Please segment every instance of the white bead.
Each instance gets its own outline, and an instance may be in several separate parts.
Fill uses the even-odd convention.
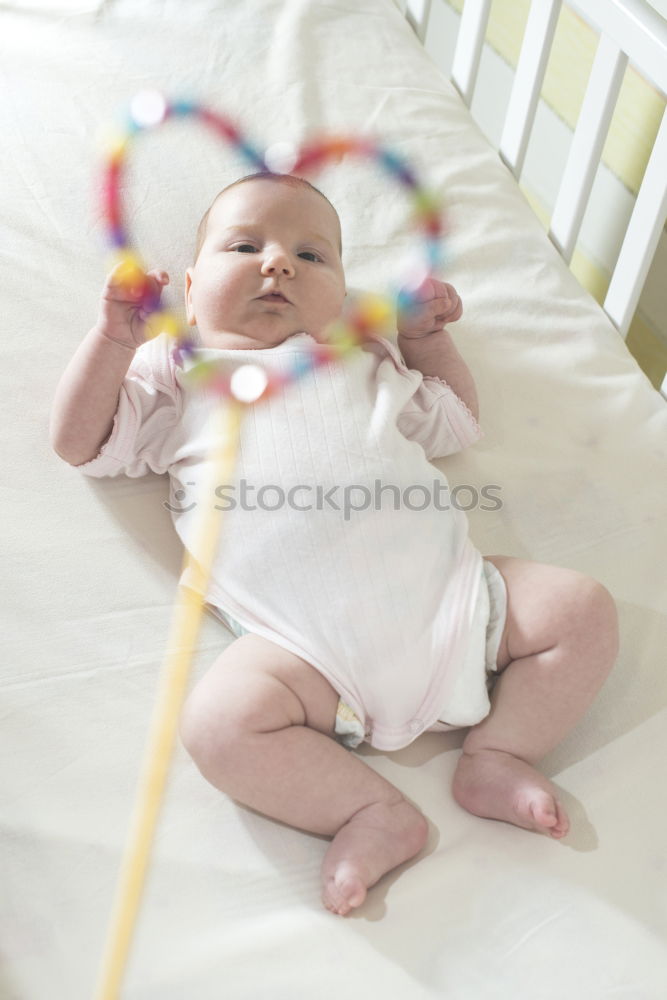
[[[241,402],[251,403],[257,400],[264,391],[268,383],[268,378],[264,369],[256,365],[249,364],[238,367],[234,372],[230,380],[230,389],[233,396]]]
[[[130,106],[130,114],[135,123],[142,127],[154,127],[164,120],[167,110],[167,103],[162,93],[156,90],[144,90],[137,93],[132,100]]]
[[[422,254],[414,250],[402,258],[396,273],[396,278],[400,286],[410,292],[416,291],[420,286],[429,276],[429,268]]]
[[[289,173],[293,168],[297,161],[298,157],[295,147],[290,143],[286,141],[279,141],[268,147],[264,154],[264,160],[267,166],[272,173]]]

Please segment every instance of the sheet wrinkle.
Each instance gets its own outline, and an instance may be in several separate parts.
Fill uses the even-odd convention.
[[[0,682],[0,690],[7,691],[28,689],[42,686],[47,682],[67,682],[73,680],[88,680],[100,675],[106,676],[115,671],[137,670],[145,664],[142,660],[132,662],[128,659],[123,661],[115,660],[92,667],[78,666],[69,670],[61,670],[57,672],[44,672],[30,676]]]
[[[503,953],[502,960],[506,959],[511,955],[522,947],[545,927],[560,919],[566,913],[571,912],[572,906],[567,906],[560,909],[555,913],[548,916],[534,927],[521,936],[519,940],[510,948]]]

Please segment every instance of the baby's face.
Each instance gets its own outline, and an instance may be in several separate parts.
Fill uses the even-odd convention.
[[[189,323],[198,327],[203,347],[227,349],[271,348],[296,333],[305,332],[321,341],[324,328],[341,313],[345,292],[345,280],[339,249],[339,233],[336,215],[325,199],[313,191],[261,179],[235,186],[220,197],[209,212],[206,236],[195,265],[186,271],[186,308]]]

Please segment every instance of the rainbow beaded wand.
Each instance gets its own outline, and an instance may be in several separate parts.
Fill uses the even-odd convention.
[[[143,262],[133,249],[124,225],[121,198],[123,170],[131,141],[141,133],[155,129],[170,119],[190,117],[207,126],[259,173],[304,175],[348,154],[376,161],[408,191],[413,203],[416,227],[423,236],[424,256],[406,285],[395,290],[398,307],[405,310],[417,301],[416,290],[423,280],[440,268],[442,227],[438,200],[419,184],[413,171],[403,159],[371,138],[339,135],[313,139],[295,151],[284,142],[269,148],[263,156],[251,145],[231,119],[200,104],[183,100],[168,101],[159,91],[142,91],[133,98],[123,127],[109,148],[103,182],[103,206],[114,267],[120,265],[116,279],[127,286],[144,288],[143,307],[148,338],[165,333],[175,338],[174,358],[179,365],[190,362],[182,378],[187,387],[212,393],[220,399],[214,432],[215,450],[211,463],[211,481],[205,494],[210,496],[217,482],[230,482],[235,468],[242,416],[247,407],[259,403],[322,364],[337,362],[364,342],[389,331],[394,309],[388,300],[375,296],[361,296],[345,314],[326,329],[326,343],[313,342],[306,357],[301,357],[285,375],[272,372],[259,365],[197,360],[197,347],[188,336],[183,322],[148,293]],[[202,619],[206,592],[219,539],[222,513],[211,505],[201,504],[193,551],[183,556],[190,586],[179,586],[179,596],[173,614],[158,695],[137,790],[131,826],[120,871],[95,1000],[118,1000],[135,926],[193,656]]]

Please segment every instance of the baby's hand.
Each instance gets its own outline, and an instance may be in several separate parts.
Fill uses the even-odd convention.
[[[131,349],[139,347],[146,339],[146,321],[148,314],[146,307],[149,302],[153,309],[159,304],[162,288],[170,282],[167,272],[155,270],[144,273],[138,269],[134,274],[132,283],[128,285],[127,280],[121,280],[121,274],[126,265],[118,264],[107,276],[101,298],[97,327],[107,338]]]
[[[463,310],[460,297],[452,285],[432,278],[427,278],[414,293],[417,300],[409,309],[399,309],[397,315],[398,332],[407,339],[423,337],[430,333],[443,329],[447,323],[452,323],[460,319]]]

